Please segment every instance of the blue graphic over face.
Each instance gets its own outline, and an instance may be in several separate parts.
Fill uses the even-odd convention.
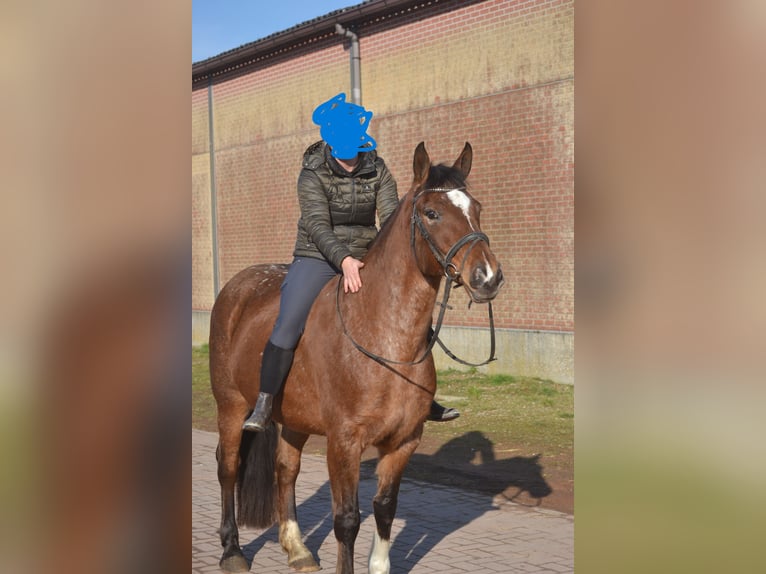
[[[332,156],[339,159],[349,159],[355,157],[360,152],[366,152],[374,150],[377,145],[375,140],[365,132],[373,115],[372,111],[367,111],[361,106],[345,101],[345,94],[341,93],[315,108],[311,120],[320,127],[320,133],[323,140],[330,145]]]

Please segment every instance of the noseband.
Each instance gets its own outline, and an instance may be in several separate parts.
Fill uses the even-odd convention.
[[[356,342],[348,331],[340,311],[340,296],[342,280],[339,280],[336,292],[336,307],[343,331],[355,348],[370,358],[384,365],[388,364],[401,365],[416,365],[425,360],[437,342],[445,353],[454,360],[465,365],[476,367],[485,365],[495,360],[495,334],[492,304],[488,301],[488,309],[491,337],[490,357],[481,363],[471,363],[457,357],[446,347],[438,337],[443,321],[453,282],[459,285],[462,284],[462,270],[469,253],[480,240],[490,244],[486,233],[475,231],[467,234],[458,240],[449,250],[446,255],[437,247],[415,208],[416,201],[425,193],[444,193],[456,190],[465,191],[465,188],[430,188],[421,190],[414,195],[412,202],[411,233],[411,246],[413,250],[413,255],[417,262],[417,254],[415,248],[415,229],[417,228],[437,261],[442,267],[446,280],[443,297],[436,325],[432,336],[423,355],[415,361],[396,361],[382,357],[368,350]],[[452,260],[457,252],[467,243],[471,244],[463,258],[459,270]]]

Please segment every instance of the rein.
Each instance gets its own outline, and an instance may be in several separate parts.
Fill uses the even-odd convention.
[[[414,195],[412,202],[411,233],[410,241],[414,256],[417,261],[417,255],[415,251],[415,231],[416,227],[429,247],[435,258],[442,267],[446,280],[444,291],[436,326],[425,351],[421,357],[414,361],[398,361],[385,358],[370,351],[355,341],[347,329],[340,308],[340,294],[342,281],[339,279],[336,294],[336,309],[344,334],[351,342],[355,348],[370,358],[384,365],[388,364],[401,365],[417,365],[425,360],[437,342],[445,353],[454,360],[465,365],[476,367],[485,365],[495,360],[495,337],[494,320],[491,301],[487,303],[491,337],[490,357],[481,363],[473,363],[462,360],[451,352],[438,337],[443,321],[453,282],[457,284],[462,281],[461,275],[465,260],[472,249],[480,241],[485,241],[489,246],[489,238],[482,232],[472,232],[464,236],[455,243],[445,255],[436,246],[416,210],[415,203],[424,193],[430,192],[441,193],[453,191],[453,188],[430,188],[422,190]],[[469,243],[471,244],[462,261],[459,270],[452,260],[461,247]]]

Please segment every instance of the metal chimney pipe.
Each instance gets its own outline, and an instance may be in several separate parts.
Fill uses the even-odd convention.
[[[335,27],[336,33],[349,38],[351,42],[350,51],[351,83],[351,92],[352,104],[361,105],[361,90],[360,53],[358,37],[355,33],[350,30],[345,28],[340,24],[336,22]]]

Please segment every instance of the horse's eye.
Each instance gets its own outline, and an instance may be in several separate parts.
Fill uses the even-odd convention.
[[[439,219],[439,214],[435,210],[428,208],[423,212],[428,219],[433,221]]]

